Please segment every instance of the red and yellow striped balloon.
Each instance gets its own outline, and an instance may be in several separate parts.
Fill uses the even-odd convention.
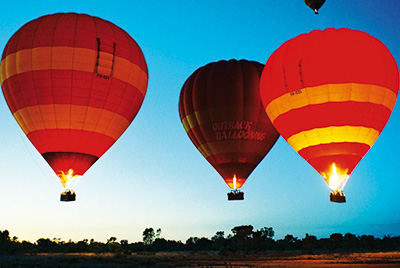
[[[270,150],[280,135],[273,126],[264,111],[259,94],[259,83],[263,65],[257,62],[244,60],[231,60],[210,63],[196,70],[186,81],[181,91],[179,103],[180,118],[185,129],[192,142],[207,160],[218,172],[230,188],[235,189],[241,188],[249,175]]]
[[[22,26],[11,38],[4,49],[1,62],[1,84],[6,101],[14,117],[31,142],[58,175],[67,174],[71,168],[75,175],[83,175],[110,147],[123,133],[137,114],[146,93],[148,78],[147,66],[141,50],[137,44],[125,31],[113,24],[100,18],[83,14],[67,13],[60,13],[40,17]]]
[[[363,32],[349,29],[334,29],[330,28],[323,31],[317,30],[299,36],[286,42],[271,55],[262,74],[260,90],[265,110],[276,128],[287,142],[311,165],[323,176],[333,191],[342,191],[349,175],[374,143],[388,121],[396,101],[399,87],[399,72],[396,62],[385,45],[375,38]]]

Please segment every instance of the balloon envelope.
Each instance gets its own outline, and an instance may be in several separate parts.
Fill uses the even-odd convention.
[[[240,188],[254,169],[273,146],[279,135],[264,112],[259,93],[259,79],[264,65],[257,62],[242,60],[218,61],[208,64],[198,69],[187,79],[181,91],[179,103],[179,113],[184,127],[192,142],[207,160],[219,173],[231,189]]]
[[[3,52],[1,64],[1,84],[4,96],[13,115],[28,138],[52,168],[56,174],[68,181],[68,175],[73,169],[71,176],[84,174],[91,165],[108,150],[113,143],[119,138],[135,117],[141,105],[146,92],[148,77],[146,62],[138,45],[125,31],[110,22],[84,14],[66,13],[59,13],[41,17],[29,22],[20,28],[9,40]],[[62,181],[64,186],[67,181]]]
[[[397,64],[385,45],[375,38],[363,32],[349,29],[334,29],[330,28],[323,31],[317,30],[299,36],[286,42],[273,53],[267,62],[262,75],[260,88],[262,100],[268,114],[277,130],[289,144],[323,176],[333,191],[342,190],[350,174],[374,143],[383,129],[391,114],[397,97],[399,85],[399,74]]]
[[[325,2],[325,0],[304,0],[304,1],[308,7],[309,6],[313,11],[314,9],[315,14],[318,14],[318,11],[322,6]]]

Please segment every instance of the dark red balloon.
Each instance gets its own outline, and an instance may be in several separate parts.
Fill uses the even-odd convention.
[[[264,66],[258,62],[243,60],[231,60],[210,63],[198,69],[187,79],[181,91],[179,103],[179,113],[184,127],[189,137],[196,147],[213,167],[217,170],[229,187],[236,189],[242,186],[250,174],[270,150],[275,143],[279,136],[266,114],[260,99],[259,87],[260,77]]]

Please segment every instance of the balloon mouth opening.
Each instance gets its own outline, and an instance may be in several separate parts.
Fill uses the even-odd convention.
[[[231,189],[236,190],[241,188],[245,182],[246,180],[242,178],[237,178],[235,173],[232,178],[226,179],[225,180],[226,183]]]
[[[343,190],[348,181],[349,177],[351,177],[347,174],[347,170],[343,170],[337,167],[335,163],[333,163],[331,167],[331,171],[328,174],[322,173],[322,175],[325,180],[328,184],[329,187],[333,193],[342,193],[343,195]]]
[[[80,175],[74,174],[74,170],[70,168],[66,174],[64,171],[60,171],[57,175],[59,178],[61,183],[65,190],[65,192],[69,191],[73,192],[72,190],[76,185],[79,181],[82,176]]]

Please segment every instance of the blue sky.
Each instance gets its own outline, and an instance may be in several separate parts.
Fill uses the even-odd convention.
[[[42,15],[63,12],[85,13],[111,21],[125,30],[137,41],[144,53],[149,68],[149,88],[142,107],[133,123],[110,150],[85,174],[76,188],[77,201],[67,203],[58,201],[62,189],[57,177],[24,135],[9,111],[4,99],[0,95],[0,170],[0,230],[6,229],[21,239],[35,241],[41,237],[81,240],[87,238],[103,241],[112,236],[132,242],[141,240],[142,231],[148,227],[161,228],[163,238],[184,241],[191,236],[210,237],[222,229],[227,234],[233,226],[251,224],[257,229],[266,226],[273,226],[277,239],[289,234],[302,238],[307,233],[323,238],[334,232],[376,235],[400,235],[399,156],[400,111],[397,104],[388,123],[375,144],[354,171],[345,189],[347,204],[329,203],[329,188],[316,171],[310,166],[281,138],[267,156],[252,173],[243,188],[246,199],[242,202],[228,202],[226,196],[229,189],[216,172],[190,142],[180,122],[178,110],[179,93],[184,82],[196,69],[210,62],[226,59],[248,59],[265,63],[270,55],[285,41],[298,35],[318,29],[347,27],[364,31],[381,40],[400,63],[400,22],[398,15],[399,1],[347,0],[327,0],[317,16],[300,0],[281,1],[244,0],[120,1],[10,1],[2,4],[2,15],[0,19],[0,45],[1,51],[8,40],[23,24]]]

